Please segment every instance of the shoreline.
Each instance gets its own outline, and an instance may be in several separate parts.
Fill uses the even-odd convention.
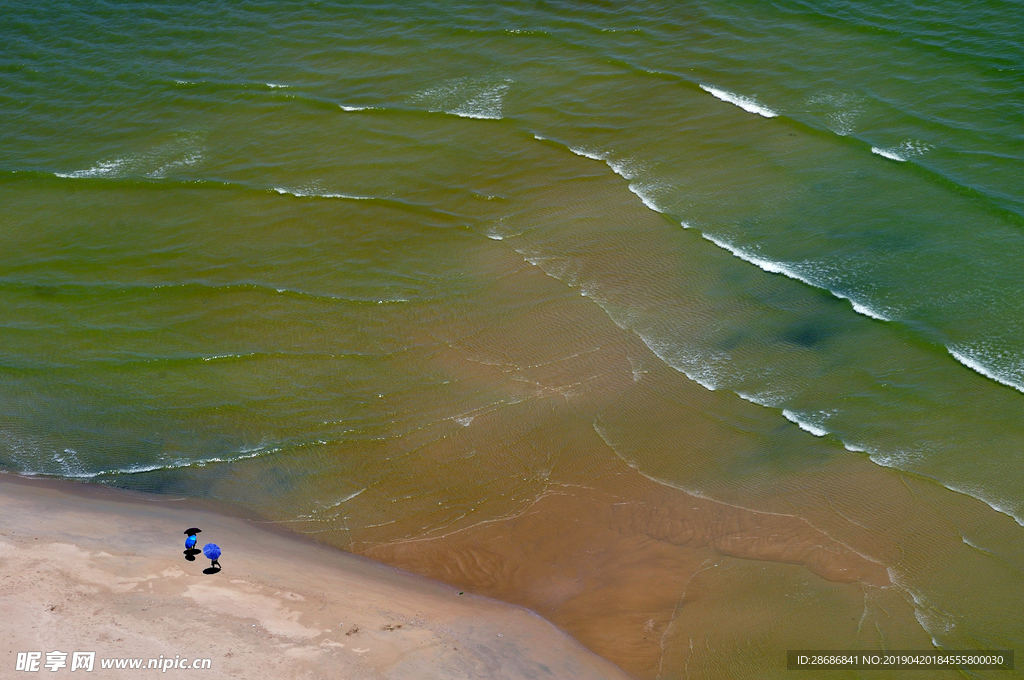
[[[63,480],[26,478],[9,473],[0,476],[0,560],[4,565],[0,599],[9,615],[0,624],[0,637],[6,644],[5,665],[14,670],[18,652],[46,652],[66,651],[69,671],[72,651],[96,652],[95,677],[123,677],[123,671],[101,669],[101,659],[134,658],[147,659],[211,659],[208,678],[247,678],[257,669],[275,678],[492,678],[567,677],[624,680],[632,677],[530,610],[456,589],[317,542],[267,521],[224,513],[220,503],[203,500],[163,498]],[[199,543],[216,542],[224,549],[221,573],[204,575],[205,559],[187,562],[182,555],[184,527],[202,527]],[[168,677],[187,676],[193,671],[171,668]]]

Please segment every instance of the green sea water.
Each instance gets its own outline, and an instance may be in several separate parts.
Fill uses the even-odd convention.
[[[855,461],[932,485],[928,501],[900,510],[968,551],[936,567],[937,552],[887,564],[913,604],[919,627],[937,646],[1010,648],[1024,639],[1017,615],[1024,564],[1024,43],[1018,3],[706,2],[215,3],[4,2],[0,16],[0,467],[11,472],[89,480],[133,489],[226,499],[344,547],[381,525],[408,539],[508,514],[538,492],[555,466],[571,463],[585,479],[588,458],[529,440],[519,422],[547,411],[553,395],[587,419],[621,458],[652,479],[725,501],[769,505],[830,461]],[[650,354],[628,357],[637,391],[654,365],[671,368],[705,406],[688,406],[655,390],[638,413],[589,410],[587,379],[557,383],[557,363],[626,338],[643,342]],[[687,455],[677,413],[691,426],[740,444]],[[486,416],[505,449],[488,453],[468,436]],[[977,505],[981,523],[942,516],[947,503]],[[885,502],[850,478],[850,494],[866,505]],[[894,514],[879,513],[865,531],[884,532]]]

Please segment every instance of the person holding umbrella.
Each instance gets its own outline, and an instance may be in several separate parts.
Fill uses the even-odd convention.
[[[193,527],[188,529],[184,532],[186,536],[185,546],[186,550],[185,551],[186,559],[190,561],[194,561],[194,555],[199,552],[195,547],[197,540],[197,534],[201,533],[201,529]]]
[[[208,543],[203,548],[203,553],[205,557],[211,560],[211,567],[204,571],[204,573],[215,573],[222,568],[219,562],[219,556],[221,555],[221,551],[220,547],[212,543]]]

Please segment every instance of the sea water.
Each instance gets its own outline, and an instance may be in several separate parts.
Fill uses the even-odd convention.
[[[649,479],[725,502],[793,512],[830,532],[888,530],[893,512],[852,519],[838,509],[783,500],[829,465],[876,470],[829,481],[860,509],[887,503],[869,488],[876,473],[927,485],[928,500],[898,508],[971,553],[961,559],[908,548],[906,558],[881,558],[934,645],[1014,645],[1024,633],[1012,614],[977,602],[1019,602],[1024,518],[1024,186],[1024,50],[1015,3],[868,4],[849,2],[699,2],[218,3],[4,3],[0,30],[0,465],[7,471],[233,501],[341,546],[422,537],[508,516],[542,492],[567,455],[584,481],[590,459],[535,434],[578,418],[593,425],[613,453]],[[630,390],[641,390],[654,368],[671,370],[695,401],[687,405],[655,389],[642,414],[627,415]],[[579,363],[623,342],[622,383],[611,381],[611,363]],[[964,594],[960,575],[968,567],[983,594]],[[688,446],[690,430],[710,432],[707,447]],[[971,523],[946,506],[981,507]]]

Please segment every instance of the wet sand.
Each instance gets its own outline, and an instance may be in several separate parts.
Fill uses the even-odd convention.
[[[511,678],[560,677],[626,680],[628,675],[587,650],[538,616],[523,609],[459,591],[287,533],[268,524],[213,511],[208,504],[191,500],[169,500],[65,483],[21,479],[0,475],[0,611],[0,638],[5,646],[4,677],[14,673],[17,652],[53,652],[96,651],[94,677],[125,677],[126,670],[101,670],[101,658],[154,658],[210,658],[213,665],[201,675],[211,678]],[[199,543],[216,542],[224,549],[222,572],[205,575],[209,560],[185,561],[182,530],[194,525],[203,529]],[[171,669],[165,677],[194,677],[195,670]]]

